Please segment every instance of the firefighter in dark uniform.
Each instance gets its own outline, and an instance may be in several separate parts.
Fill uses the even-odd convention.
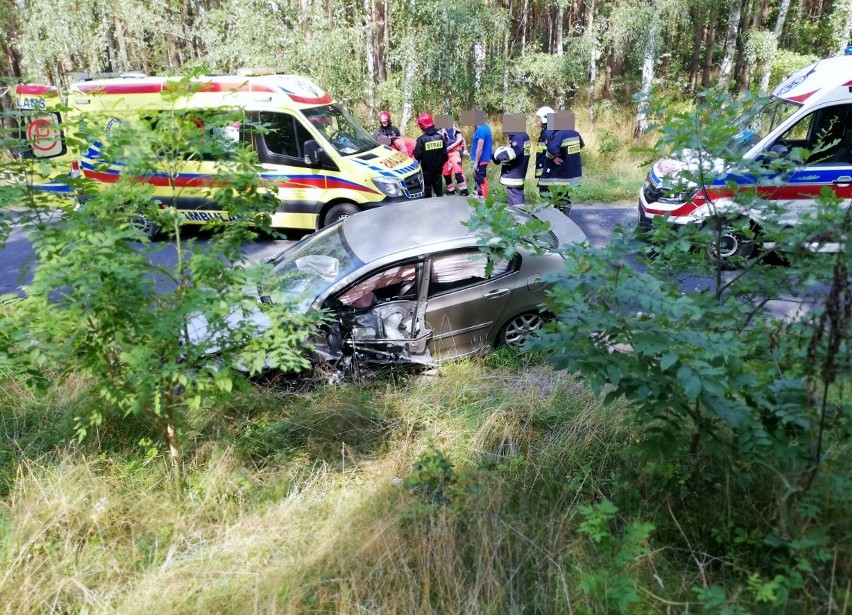
[[[417,120],[417,125],[423,132],[417,140],[414,150],[414,157],[421,165],[424,181],[424,198],[431,197],[434,190],[435,196],[442,196],[443,167],[448,159],[446,144],[444,138],[436,129],[432,117],[427,113],[422,113]]]
[[[539,181],[539,188],[549,192],[550,202],[568,216],[572,205],[568,192],[568,188],[579,186],[582,175],[580,151],[584,146],[582,138],[576,130],[565,130],[561,129],[553,131],[547,142],[546,157],[544,168]]]
[[[521,133],[508,133],[509,144],[501,147],[495,152],[495,161],[501,165],[500,183],[506,187],[508,200],[508,204],[514,206],[521,206],[525,205],[524,186],[531,150],[531,141],[527,132]]]
[[[535,177],[538,181],[542,175],[547,158],[546,159],[547,144],[551,137],[553,130],[547,130],[548,116],[556,112],[551,108],[546,106],[538,109],[535,114],[539,120],[541,127],[541,131],[535,149]],[[541,187],[538,187],[541,194],[543,191]]]

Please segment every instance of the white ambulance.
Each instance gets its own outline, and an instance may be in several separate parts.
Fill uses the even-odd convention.
[[[733,181],[743,189],[756,188],[762,198],[781,206],[785,222],[794,225],[802,213],[812,209],[822,189],[829,188],[841,199],[852,199],[852,56],[840,56],[815,62],[783,81],[765,104],[740,120],[733,146],[747,162],[780,157],[796,146],[815,152],[804,164],[782,178],[772,175],[767,167],[766,177],[756,177],[721,169],[712,162],[707,166],[713,179],[703,189],[679,176],[688,169],[697,169],[696,152],[684,151],[654,163],[639,194],[639,216],[641,224],[646,224],[655,216],[665,216],[672,224],[700,223],[712,215],[713,208],[723,217],[752,223],[752,228],[759,229],[762,217],[759,209],[744,210],[734,202],[734,193],[728,186]],[[719,255],[723,260],[738,257],[748,258],[754,254],[755,243],[737,232],[732,226],[723,235]]]
[[[205,126],[212,137],[250,144],[260,162],[261,177],[276,188],[280,206],[272,217],[272,228],[318,229],[361,210],[422,197],[423,181],[419,164],[400,152],[379,144],[347,111],[332,100],[331,96],[305,77],[249,70],[237,74],[194,78],[181,94],[185,80],[136,74],[102,78],[83,78],[72,85],[65,98],[52,86],[20,85],[16,88],[17,107],[26,117],[23,126],[31,157],[51,162],[52,176],[41,175],[37,164],[28,180],[35,189],[59,194],[71,191],[63,177],[79,173],[99,184],[116,183],[128,167],[119,157],[104,155],[114,129],[144,120],[155,125],[159,117],[196,114],[208,118],[219,109],[229,118],[224,126]],[[230,214],[216,205],[215,192],[222,185],[217,180],[224,162],[218,155],[185,156],[163,153],[163,167],[132,179],[152,185],[153,197],[165,207],[174,206],[190,223],[203,224],[213,220],[230,221]],[[86,118],[89,134],[74,134],[83,138],[82,147],[66,146],[66,131],[73,133],[80,117]],[[153,232],[157,221],[151,221],[145,230]],[[234,112],[246,121],[234,121]]]

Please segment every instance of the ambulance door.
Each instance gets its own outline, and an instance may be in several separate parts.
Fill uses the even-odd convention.
[[[280,228],[317,229],[317,217],[325,201],[327,185],[327,169],[311,166],[305,162],[304,143],[314,138],[292,113],[263,111],[256,114],[255,121],[265,130],[253,132],[252,140],[263,169],[262,177],[278,186],[279,210],[272,216],[272,226]]]
[[[786,210],[785,215],[793,225],[804,213],[813,211],[819,194],[826,188],[831,190],[841,199],[852,199],[852,104],[840,104],[820,108],[804,117],[774,142],[770,149],[780,156],[796,147],[802,147],[811,152],[805,164],[794,170],[770,198]]]
[[[19,141],[21,145],[19,151],[21,163],[18,170],[21,175],[26,176],[26,184],[38,194],[69,195],[73,192],[72,187],[66,182],[68,178],[74,177],[72,166],[76,159],[66,146],[65,135],[66,126],[60,112],[50,109],[46,97],[30,93],[26,85],[17,90],[16,103],[19,111],[18,120],[20,130]]]

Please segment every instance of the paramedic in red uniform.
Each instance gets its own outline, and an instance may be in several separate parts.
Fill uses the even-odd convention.
[[[444,136],[447,147],[448,159],[443,168],[443,176],[446,183],[447,193],[451,194],[458,189],[460,196],[468,196],[468,190],[462,166],[462,153],[465,149],[465,140],[460,130],[454,125],[450,128],[445,128],[438,131]]]
[[[377,141],[381,137],[386,137],[390,139],[401,136],[399,129],[392,124],[392,119],[389,111],[384,110],[379,112],[379,120],[380,124],[374,135]]]
[[[417,124],[423,132],[417,140],[414,152],[414,157],[421,165],[424,181],[424,198],[431,197],[434,190],[435,196],[442,196],[442,169],[448,158],[446,145],[443,137],[436,129],[432,117],[427,113],[423,113],[418,117]]]

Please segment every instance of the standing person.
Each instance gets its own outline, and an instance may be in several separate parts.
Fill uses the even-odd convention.
[[[501,165],[500,183],[506,187],[508,200],[508,204],[514,206],[521,206],[525,205],[524,186],[531,150],[531,143],[529,135],[525,132],[508,134],[509,144],[501,147],[495,153],[494,161]]]
[[[466,147],[465,139],[458,127],[454,125],[450,128],[444,128],[439,131],[444,138],[447,145],[447,149],[448,159],[443,168],[443,175],[446,185],[448,194],[452,194],[457,188],[461,196],[468,196],[468,190],[462,166],[462,154]]]
[[[391,139],[402,136],[399,129],[392,124],[392,119],[389,111],[383,110],[379,114],[379,126],[375,132],[374,137],[377,141],[381,137],[386,137]]]
[[[539,121],[541,129],[536,146],[535,167],[535,178],[540,181],[545,165],[546,159],[547,144],[552,135],[553,131],[548,129],[548,117],[556,112],[551,107],[543,106],[538,109],[535,114]],[[540,194],[547,190],[539,186],[539,190]]]
[[[579,185],[582,175],[580,151],[584,146],[582,138],[578,132],[573,129],[555,129],[547,143],[546,158],[542,175],[539,181],[539,187],[549,192],[552,204],[568,217],[572,205],[568,189]],[[558,189],[558,193],[552,192],[554,188]]]
[[[481,123],[476,126],[473,137],[473,148],[472,155],[475,183],[475,195],[482,198],[487,197],[488,193],[487,164],[491,161],[492,155],[492,133],[490,128],[484,119],[484,114]]]
[[[433,191],[437,197],[442,196],[442,173],[443,167],[448,158],[446,145],[443,137],[436,129],[432,117],[427,113],[421,113],[417,120],[417,125],[423,132],[417,140],[413,154],[415,159],[421,164],[424,182],[424,198],[431,197]]]

